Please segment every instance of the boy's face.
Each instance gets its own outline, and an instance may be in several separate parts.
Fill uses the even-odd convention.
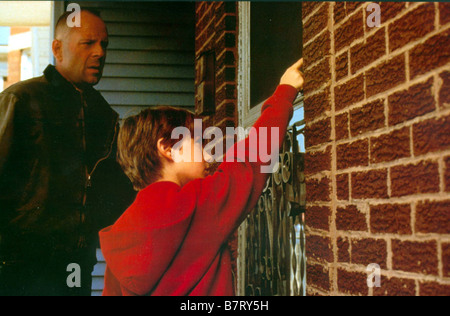
[[[177,154],[183,156],[174,159],[178,175],[183,185],[184,185],[193,180],[198,179],[204,179],[207,175],[207,170],[208,164],[205,160],[205,158],[203,155],[203,147],[201,141],[196,141],[192,138],[188,138],[182,142],[182,146]]]

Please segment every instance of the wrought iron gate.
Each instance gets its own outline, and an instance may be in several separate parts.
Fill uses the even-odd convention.
[[[269,179],[256,208],[248,217],[247,221],[243,228],[244,243],[241,243],[245,251],[243,260],[244,268],[244,296],[271,296],[275,295],[286,296],[293,295],[297,296],[305,295],[306,277],[306,263],[304,249],[305,242],[304,225],[304,216],[306,201],[305,196],[306,192],[304,177],[304,153],[300,154],[298,136],[304,132],[301,127],[305,122],[298,122],[288,130],[279,159],[278,169]]]

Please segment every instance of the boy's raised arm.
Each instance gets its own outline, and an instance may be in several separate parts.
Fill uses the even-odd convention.
[[[217,225],[216,232],[220,231],[226,234],[232,233],[249,212],[254,208],[261,194],[267,180],[272,170],[272,161],[278,162],[278,154],[284,140],[289,122],[293,113],[293,102],[303,87],[304,79],[301,69],[304,59],[300,60],[287,69],[280,81],[279,85],[272,97],[267,100],[262,108],[261,116],[254,125],[248,137],[235,145],[228,152],[224,163],[220,165],[217,172],[203,181],[200,200],[201,205],[210,217],[214,217]],[[270,154],[271,158],[269,164],[266,157],[261,156],[262,152]],[[252,160],[255,152],[258,153],[257,161]],[[230,154],[234,155],[233,159],[229,158]],[[273,153],[275,148],[276,158]],[[243,147],[241,142],[246,143]],[[245,153],[241,152],[244,147]]]

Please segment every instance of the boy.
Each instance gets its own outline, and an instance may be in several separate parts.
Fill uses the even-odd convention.
[[[268,175],[261,172],[262,161],[249,163],[247,158],[254,149],[248,139],[244,140],[246,147],[235,145],[235,160],[225,159],[213,175],[206,177],[206,162],[174,161],[173,151],[176,140],[170,139],[173,129],[180,126],[187,127],[193,134],[194,116],[186,111],[166,108],[148,110],[126,120],[119,135],[118,145],[119,149],[118,160],[139,193],[135,201],[116,223],[100,232],[101,246],[107,265],[103,295],[208,296],[234,296],[230,253],[226,246],[228,239],[254,207],[265,185]],[[300,69],[303,63],[302,59],[286,71],[275,93],[263,106],[261,118],[254,124],[255,132],[264,127],[270,131],[272,127],[279,128],[279,143],[273,145],[281,146],[293,111],[292,103],[303,86],[304,79]],[[200,144],[192,140],[182,144],[180,152],[191,146],[191,154]],[[267,147],[267,153],[271,147],[271,136],[267,134],[267,139],[259,144]],[[239,148],[245,148],[246,153],[238,152]]]

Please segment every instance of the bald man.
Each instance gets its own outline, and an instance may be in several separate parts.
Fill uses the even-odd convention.
[[[134,199],[135,194],[130,183],[115,161],[116,139],[118,128],[118,115],[93,86],[100,81],[105,63],[108,35],[105,23],[96,13],[86,10],[81,10],[81,27],[68,27],[69,11],[57,21],[52,49],[55,59],[55,66],[48,65],[43,76],[15,84],[0,94],[0,295],[90,295],[92,282],[91,273],[96,262],[97,237],[100,229],[113,223]]]

